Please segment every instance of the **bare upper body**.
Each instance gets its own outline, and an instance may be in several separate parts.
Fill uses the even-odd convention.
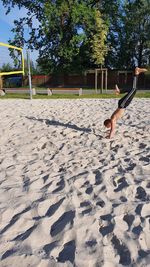
[[[111,119],[111,123],[110,132],[108,136],[108,138],[114,137],[113,136],[115,132],[116,124],[117,120],[118,120],[122,117],[124,113],[124,109],[117,108],[113,114],[112,113]]]

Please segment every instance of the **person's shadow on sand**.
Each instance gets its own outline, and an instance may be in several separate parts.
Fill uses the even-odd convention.
[[[69,123],[63,123],[55,120],[43,119],[38,119],[34,117],[28,117],[26,116],[27,119],[41,122],[45,122],[46,125],[51,126],[60,126],[73,129],[77,131],[85,132],[86,133],[90,133],[93,131],[89,128],[81,127],[79,127],[77,125]]]

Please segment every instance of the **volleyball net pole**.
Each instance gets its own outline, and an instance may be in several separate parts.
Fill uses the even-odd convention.
[[[22,48],[18,47],[8,44],[1,42],[0,43],[0,75],[1,79],[0,80],[2,80],[2,77],[9,75],[16,75],[20,74],[24,75],[25,73],[25,63],[24,59],[23,50]],[[31,71],[30,56],[30,52],[31,51],[27,50],[27,59],[28,77],[29,85],[30,99],[32,99],[32,88]],[[2,64],[7,64],[7,63],[12,65],[12,67],[8,70],[3,71]]]
[[[32,86],[31,75],[31,71],[30,58],[30,52],[31,51],[27,50],[27,57],[28,71],[29,87],[30,95],[30,100],[32,100]]]
[[[7,49],[11,49],[15,51],[19,51],[17,52],[20,53],[21,57],[21,65],[19,70],[9,71],[5,72],[7,71],[0,72],[1,77],[2,76],[14,74],[20,74],[24,75],[24,60],[23,49],[12,45],[6,44],[2,42],[0,42],[0,47],[3,47]]]

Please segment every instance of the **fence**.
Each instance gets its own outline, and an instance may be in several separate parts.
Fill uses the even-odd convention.
[[[95,88],[95,74],[93,73],[88,73],[85,75],[86,74],[80,75],[76,74],[72,75],[32,75],[32,86],[35,87],[74,87],[91,88]],[[131,71],[111,70],[108,70],[108,88],[110,89],[114,88],[114,85],[117,84],[122,88],[130,87],[132,86],[133,76],[133,72]],[[139,77],[138,82],[138,88],[141,89],[150,89],[150,75],[141,74]],[[24,76],[23,81],[23,86],[27,86],[28,84],[28,76]],[[101,73],[99,73],[98,76],[98,88],[101,88]]]

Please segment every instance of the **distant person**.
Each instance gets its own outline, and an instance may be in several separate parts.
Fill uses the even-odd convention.
[[[108,138],[112,138],[114,136],[116,125],[117,120],[119,119],[123,116],[125,109],[131,102],[133,98],[136,93],[137,85],[137,79],[138,75],[147,71],[148,70],[144,68],[140,68],[136,67],[134,71],[133,85],[132,89],[130,89],[126,95],[121,98],[118,102],[118,107],[112,115],[110,119],[106,119],[104,122],[104,124],[106,128],[110,128],[110,132],[109,133]],[[120,94],[120,90],[116,84],[115,92],[116,94]]]

